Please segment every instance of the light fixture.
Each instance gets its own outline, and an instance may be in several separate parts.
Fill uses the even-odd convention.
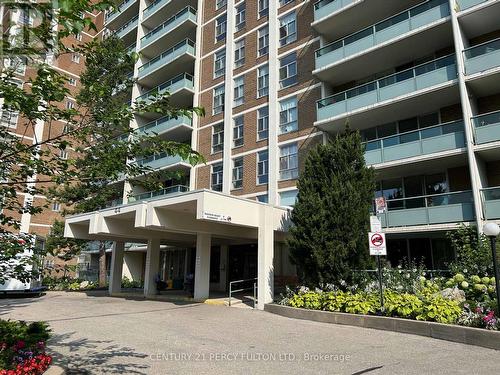
[[[483,226],[483,231],[486,236],[491,237],[497,237],[500,233],[500,228],[498,224],[491,222],[489,223],[488,223]]]

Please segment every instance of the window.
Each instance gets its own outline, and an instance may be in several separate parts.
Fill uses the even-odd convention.
[[[219,51],[214,54],[214,78],[217,78],[225,75],[226,56],[226,52],[225,49]]]
[[[216,3],[216,8],[217,10],[227,5],[227,0],[217,0]]]
[[[243,178],[243,157],[239,157],[241,158],[234,159],[233,165],[232,178],[232,185],[233,189],[238,189],[242,188]]]
[[[60,149],[59,152],[59,158],[65,160],[69,159],[68,158],[68,154],[66,150],[64,149]]]
[[[297,83],[297,70],[296,53],[294,52],[280,59],[279,80],[281,89],[291,86]]]
[[[245,62],[245,39],[238,40],[240,41],[235,42],[235,49],[234,60],[235,68],[241,67]]]
[[[270,27],[266,26],[258,30],[258,57],[260,57],[268,54],[269,52],[269,28]]]
[[[222,191],[223,177],[223,165],[222,163],[212,164],[211,179],[211,189],[215,191]]]
[[[244,1],[243,3],[236,7],[236,16],[235,27],[236,31],[239,31],[245,27],[246,15],[246,5]]]
[[[259,202],[264,203],[268,203],[268,195],[266,194],[262,195],[260,195],[256,196],[256,200]]]
[[[258,109],[257,114],[257,125],[258,130],[257,135],[257,139],[258,141],[269,138],[268,137],[269,119],[269,111],[267,106],[262,108]]]
[[[241,116],[239,116],[234,119],[233,138],[233,143],[234,147],[238,147],[243,145],[244,141],[244,118],[242,114]]]
[[[16,128],[19,114],[20,113],[8,110],[1,110],[0,122],[0,126],[3,126],[9,128]]]
[[[288,145],[280,147],[279,172],[280,170],[280,180],[285,180],[294,179],[298,177],[298,152],[297,143],[293,143]]]
[[[68,83],[72,86],[76,86],[77,84],[77,82],[75,78],[69,78]]]
[[[268,182],[269,167],[268,156],[268,152],[266,149],[265,151],[261,151],[257,153],[257,184],[267,184]]]
[[[289,190],[291,191],[286,191],[279,193],[280,197],[280,205],[282,206],[286,206],[293,207],[295,204],[297,198],[298,190]]]
[[[224,138],[224,123],[220,123],[215,125],[212,127],[212,153],[215,153],[220,152],[223,150]]]
[[[294,0],[280,0],[279,3],[280,7],[292,2]]]
[[[14,71],[14,73],[21,75],[24,75],[26,70],[27,59],[25,57],[13,56],[13,57],[5,59],[5,67],[7,67]]]
[[[279,33],[280,43],[280,47],[284,46],[293,42],[296,41],[297,36],[296,29],[296,17],[295,12],[291,12],[279,20],[280,24]]]
[[[216,19],[215,24],[215,32],[216,42],[220,41],[225,39],[226,37],[227,19],[226,14],[224,14]]]
[[[258,6],[259,18],[263,17],[268,15],[269,9],[269,0],[258,0]]]
[[[78,41],[82,41],[82,35],[81,33],[77,33],[76,35],[75,33],[75,39]]]
[[[297,101],[296,97],[284,100],[279,102],[280,110],[280,134],[286,133],[298,130]]]
[[[66,109],[74,109],[75,107],[75,103],[73,101],[69,100],[67,101],[66,102]]]
[[[244,87],[245,89],[244,75],[234,79],[234,97],[233,106],[236,107],[243,104],[244,102]]]
[[[59,212],[60,210],[60,203],[56,202],[53,202],[52,205],[51,209],[53,210],[51,211]]]
[[[72,55],[72,62],[79,63],[80,63],[80,55],[77,53],[73,54]]]
[[[224,85],[220,85],[222,86],[217,87],[214,89],[213,98],[213,115],[219,114],[220,113],[224,111],[225,92],[225,88]]]
[[[269,87],[269,67],[266,63],[266,65],[259,68],[258,67],[257,79],[258,77],[257,86],[257,98],[263,97],[268,95]]]

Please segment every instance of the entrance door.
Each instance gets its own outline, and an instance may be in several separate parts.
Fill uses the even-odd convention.
[[[257,278],[257,247],[254,243],[249,245],[229,246],[229,257],[228,282],[238,280]]]

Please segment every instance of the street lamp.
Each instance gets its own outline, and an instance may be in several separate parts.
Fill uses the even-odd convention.
[[[500,232],[500,227],[495,223],[488,223],[484,225],[483,230],[484,234],[490,238],[492,252],[494,272],[495,280],[495,284],[497,300],[497,304],[498,308],[497,311],[497,315],[500,316],[500,279],[498,270],[496,248],[496,239]]]

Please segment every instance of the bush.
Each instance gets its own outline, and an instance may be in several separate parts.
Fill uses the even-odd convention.
[[[406,293],[401,294],[390,291],[386,291],[384,294],[384,306],[385,306],[387,315],[391,316],[395,316],[404,318],[415,319],[417,315],[423,306],[423,302],[415,295],[410,294]]]
[[[125,289],[134,288],[142,288],[142,285],[140,281],[131,280],[128,278],[123,276],[121,284],[122,288],[127,288]]]
[[[455,323],[460,315],[461,315],[462,309],[459,303],[456,301],[446,299],[440,296],[435,296],[424,301],[422,306],[419,311],[420,312],[416,317],[417,320],[432,321],[440,323],[451,324]]]

